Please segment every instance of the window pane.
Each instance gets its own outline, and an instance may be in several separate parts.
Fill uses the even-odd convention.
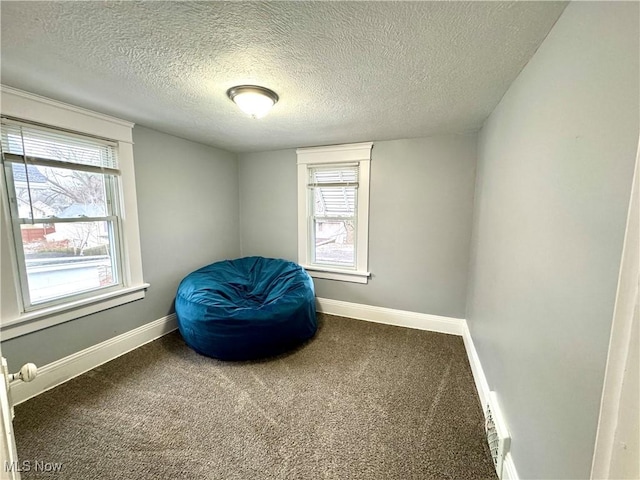
[[[116,284],[118,283],[113,236],[114,224],[108,220],[97,222],[80,222],[21,225],[21,233],[24,252],[29,293],[32,304],[50,300]]]
[[[355,266],[355,222],[351,220],[338,221],[332,220],[315,219],[315,226],[314,230],[315,238],[314,253],[315,263],[321,264],[345,266]]]
[[[25,219],[30,218],[39,219],[48,218],[54,216],[61,218],[94,217],[103,217],[109,214],[107,207],[107,175],[67,169],[12,163],[11,165],[17,201],[19,217]]]
[[[357,191],[358,171],[356,166],[342,167],[331,166],[311,169],[310,185],[312,196],[313,246],[313,263],[341,267],[355,267],[355,217],[357,213]]]

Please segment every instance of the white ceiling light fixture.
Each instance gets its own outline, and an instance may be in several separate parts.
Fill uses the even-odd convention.
[[[227,96],[238,105],[241,110],[256,119],[264,117],[279,99],[278,95],[270,89],[264,87],[252,85],[243,85],[230,88],[227,92]]]

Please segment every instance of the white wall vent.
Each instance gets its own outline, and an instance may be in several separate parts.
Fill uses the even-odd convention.
[[[485,429],[487,440],[496,471],[499,479],[503,479],[503,465],[505,457],[510,447],[510,436],[503,416],[498,403],[496,393],[492,391],[489,394],[489,398],[485,413]]]

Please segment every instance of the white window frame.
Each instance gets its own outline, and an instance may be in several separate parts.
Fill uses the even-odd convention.
[[[296,150],[297,155],[298,181],[298,261],[308,272],[312,277],[366,284],[370,275],[368,267],[369,193],[371,150],[373,146],[372,141],[363,143],[349,144],[320,147],[300,148]],[[310,168],[321,165],[352,165],[358,163],[358,173],[356,239],[356,260],[354,268],[321,265],[312,263],[311,247],[310,242],[312,237],[310,233],[311,203],[310,199],[311,191],[308,187]]]
[[[98,290],[92,295],[85,295],[59,303],[25,308],[19,272],[19,256],[12,237],[12,226],[3,168],[0,177],[2,188],[0,213],[1,217],[0,244],[0,330],[3,341],[143,298],[149,285],[143,281],[133,158],[132,123],[4,86],[0,86],[0,105],[2,115],[45,126],[112,140],[117,144],[120,173],[119,181],[121,258],[120,285],[112,289]]]

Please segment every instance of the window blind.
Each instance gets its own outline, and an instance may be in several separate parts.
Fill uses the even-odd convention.
[[[329,218],[329,217],[340,218],[355,216],[358,182],[358,165],[353,166],[310,168],[310,179],[309,188],[313,188],[315,193],[314,212],[314,216]]]
[[[1,133],[1,144],[4,161],[62,168],[67,168],[98,173],[119,174],[117,152],[117,143],[109,141],[27,124],[2,118]]]

